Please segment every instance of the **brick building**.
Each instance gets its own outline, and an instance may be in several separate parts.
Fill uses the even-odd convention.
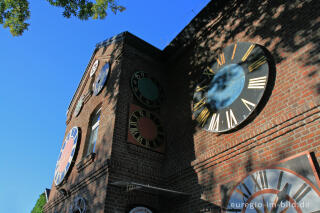
[[[158,49],[127,32],[122,33],[97,45],[71,102],[67,116],[66,138],[63,143],[48,201],[44,208],[45,213],[70,212],[112,213],[119,212],[202,212],[237,211],[320,212],[320,187],[318,163],[320,159],[320,56],[319,51],[320,45],[320,2],[315,0],[277,1],[262,1],[220,0],[210,2],[163,51]],[[229,97],[227,101],[220,98]]]

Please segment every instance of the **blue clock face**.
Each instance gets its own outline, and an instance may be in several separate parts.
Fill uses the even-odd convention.
[[[240,42],[224,48],[221,54],[203,70],[202,76],[199,80],[194,92],[193,101],[193,114],[200,127],[211,132],[226,132],[235,129],[252,115],[261,101],[268,85],[270,81],[269,76],[269,63],[267,59],[266,51],[260,46],[256,44],[245,42]]]
[[[240,95],[244,87],[245,83],[245,75],[244,70],[241,65],[235,64],[229,64],[224,67],[218,71],[211,81],[208,86],[209,86],[206,96],[206,98],[211,110],[219,110],[227,107],[231,105]]]
[[[66,136],[61,149],[56,166],[54,178],[55,185],[60,185],[66,176],[69,170],[73,160],[77,146],[78,138],[78,127],[73,127]]]
[[[106,83],[109,73],[110,69],[110,66],[108,62],[103,66],[103,67],[100,72],[94,84],[94,95],[96,95],[96,96],[101,92],[103,88]]]

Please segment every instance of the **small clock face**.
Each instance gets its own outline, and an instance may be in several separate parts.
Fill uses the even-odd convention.
[[[145,207],[136,207],[132,209],[128,212],[131,213],[151,213],[153,212],[149,209]]]
[[[193,100],[193,114],[201,127],[208,131],[215,132],[225,132],[234,129],[247,119],[256,108],[262,98],[269,80],[269,65],[264,50],[258,45],[245,42],[241,42],[230,46],[226,47],[215,61],[203,71],[203,73],[195,90]]]
[[[131,84],[132,90],[136,98],[144,105],[150,108],[155,108],[159,107],[163,99],[163,90],[157,80],[149,76],[148,73],[142,72],[138,72],[134,73],[131,80]]]
[[[165,138],[164,130],[161,124],[160,120],[157,115],[141,108],[131,105],[131,111],[129,119],[129,141],[130,141],[141,146],[161,152],[163,150]]]
[[[74,115],[74,117],[77,117],[79,114],[81,110],[83,105],[84,98],[82,95],[79,99],[75,108]]]
[[[99,60],[96,60],[93,65],[90,72],[90,77],[92,77],[96,71],[98,67],[99,63]]]
[[[73,159],[77,145],[78,139],[78,127],[73,127],[66,136],[61,149],[56,166],[54,178],[55,185],[59,185],[62,182],[66,175],[69,169]]]
[[[103,67],[100,72],[99,75],[96,80],[93,86],[94,94],[97,96],[101,91],[106,83],[108,77],[110,66],[108,62],[103,66]]]

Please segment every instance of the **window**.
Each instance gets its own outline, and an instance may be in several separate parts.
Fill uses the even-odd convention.
[[[87,145],[86,152],[84,152],[84,156],[86,156],[90,154],[95,152],[95,147],[98,134],[100,120],[100,116],[101,108],[98,108],[100,109],[94,111],[94,112],[91,116],[90,122],[89,125],[89,130],[88,130],[90,133],[89,140],[87,141]]]

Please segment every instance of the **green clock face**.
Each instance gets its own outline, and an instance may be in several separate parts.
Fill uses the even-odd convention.
[[[150,108],[158,108],[160,105],[163,99],[163,90],[157,80],[149,76],[149,74],[144,72],[137,72],[135,73],[134,73],[131,79],[131,85],[133,93],[140,103]]]
[[[193,98],[193,113],[200,126],[206,130],[212,132],[225,132],[234,129],[246,120],[255,110],[264,95],[269,79],[269,66],[265,52],[260,45],[244,42],[240,42],[226,47],[219,56],[217,60],[213,61],[204,71],[195,90]]]

